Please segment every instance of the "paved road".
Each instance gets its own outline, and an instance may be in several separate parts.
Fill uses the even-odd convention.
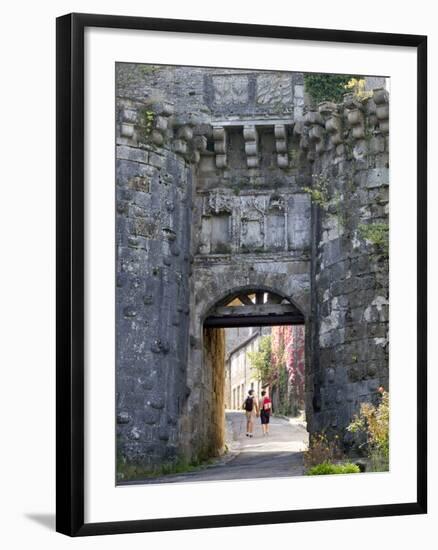
[[[201,470],[182,474],[164,476],[141,482],[147,483],[185,482],[246,479],[282,477],[289,477],[303,474],[303,451],[307,447],[308,438],[306,429],[301,422],[279,418],[271,418],[269,436],[263,436],[260,422],[257,418],[253,439],[246,437],[246,421],[243,412],[226,412],[228,438],[227,442],[231,448],[229,454],[215,464]]]

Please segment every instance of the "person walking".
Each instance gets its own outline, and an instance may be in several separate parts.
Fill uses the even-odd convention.
[[[272,409],[272,404],[271,400],[267,394],[267,393],[264,389],[261,393],[260,406],[259,404],[261,424],[264,437],[269,435],[269,426],[270,416]]]
[[[246,436],[253,438],[254,417],[259,415],[259,410],[258,406],[257,401],[254,396],[254,390],[250,389],[242,407],[245,411],[247,426]]]

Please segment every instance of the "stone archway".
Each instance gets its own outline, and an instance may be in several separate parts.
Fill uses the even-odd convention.
[[[304,325],[306,321],[304,313],[293,301],[284,294],[264,285],[257,286],[245,285],[238,288],[234,288],[224,294],[199,317],[199,324],[201,328],[200,343],[201,353],[196,355],[196,363],[191,364],[195,367],[200,363],[201,369],[196,380],[196,374],[188,373],[193,385],[190,391],[188,403],[194,422],[186,433],[190,438],[190,444],[187,440],[186,451],[192,460],[219,455],[223,452],[225,431],[224,420],[225,403],[224,398],[225,376],[225,329],[233,327],[247,327],[293,325]],[[202,385],[202,392],[198,391]]]

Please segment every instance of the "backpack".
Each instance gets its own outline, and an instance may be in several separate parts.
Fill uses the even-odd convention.
[[[250,412],[253,410],[253,397],[248,396],[245,400],[244,405],[244,407],[245,411]]]
[[[272,403],[269,397],[265,397],[263,401],[263,410],[267,412],[270,412],[271,410],[271,403]]]

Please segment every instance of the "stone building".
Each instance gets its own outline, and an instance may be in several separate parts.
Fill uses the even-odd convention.
[[[378,385],[388,385],[388,259],[383,237],[388,224],[389,142],[389,93],[381,87],[365,100],[348,93],[340,105],[327,102],[315,106],[306,101],[302,73],[156,66],[120,63],[116,71],[116,247],[116,317],[117,443],[119,479],[124,480],[123,465],[136,464],[145,471],[180,460],[200,459],[222,452],[224,443],[225,365],[224,327],[306,324],[305,402],[308,428],[311,433],[323,430],[341,434],[362,401],[373,399]]]
[[[241,410],[242,404],[249,390],[254,389],[256,396],[260,396],[262,388],[261,382],[257,373],[252,367],[248,353],[255,352],[259,350],[259,342],[262,335],[267,335],[271,330],[267,327],[250,327],[244,328],[245,332],[242,334],[234,336],[233,331],[239,331],[242,333],[242,328],[230,329],[226,329],[226,342],[227,352],[225,358],[225,408],[235,410]]]

